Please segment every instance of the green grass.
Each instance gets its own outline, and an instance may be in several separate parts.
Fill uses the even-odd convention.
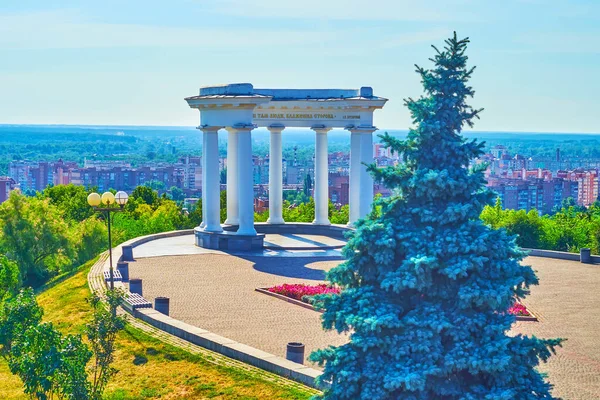
[[[129,326],[118,336],[114,366],[119,372],[108,385],[105,398],[113,400],[154,399],[307,399],[315,392],[307,388],[290,387],[272,382],[263,378],[260,373],[252,372],[233,367],[215,365],[200,355],[193,354],[158,340],[135,328]],[[64,333],[83,333],[85,324],[91,317],[91,309],[86,300],[91,295],[87,283],[87,274],[93,262],[89,262],[71,276],[49,287],[38,295],[38,300],[45,312],[44,320],[51,321]],[[0,399],[24,399],[21,381],[10,372],[4,360],[0,360]]]

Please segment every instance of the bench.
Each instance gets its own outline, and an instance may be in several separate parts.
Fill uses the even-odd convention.
[[[114,269],[113,272],[113,280],[116,281],[122,281],[122,276],[120,272],[118,270]],[[105,280],[106,281],[110,281],[110,271],[105,271],[103,272]]]
[[[152,308],[152,304],[147,300],[143,297],[136,293],[127,293],[124,299],[125,302],[130,305],[133,310],[140,308]]]

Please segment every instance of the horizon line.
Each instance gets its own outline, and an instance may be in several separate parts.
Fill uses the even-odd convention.
[[[197,126],[167,125],[138,125],[126,124],[122,125],[100,124],[65,124],[61,123],[51,124],[45,124],[37,123],[33,124],[21,123],[0,123],[0,127],[17,126],[46,127],[88,127],[92,128],[97,127],[132,128],[164,128],[197,129]],[[526,133],[529,134],[557,134],[588,135],[600,135],[600,132],[570,132],[548,131],[523,131],[501,130],[462,130],[462,132],[477,133],[497,133],[520,134]],[[410,129],[388,128],[378,128],[377,131],[401,131],[408,132]],[[309,130],[311,129],[307,127],[286,127],[286,129]],[[265,127],[258,127],[254,129],[268,129]]]

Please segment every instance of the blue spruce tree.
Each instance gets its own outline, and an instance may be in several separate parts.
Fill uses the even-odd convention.
[[[324,372],[318,381],[332,384],[321,397],[325,399],[507,399],[550,399],[551,386],[535,368],[541,360],[545,361],[560,343],[558,339],[544,340],[533,337],[506,335],[516,318],[506,312],[518,297],[526,296],[530,285],[538,283],[531,267],[519,265],[524,255],[504,230],[493,230],[481,222],[479,216],[484,206],[493,203],[493,194],[485,188],[482,168],[469,169],[469,162],[482,153],[483,143],[465,140],[460,134],[464,125],[472,126],[481,111],[473,109],[465,101],[475,93],[467,84],[475,68],[467,68],[465,52],[469,39],[458,40],[455,33],[441,52],[435,46],[434,69],[428,70],[416,66],[426,94],[417,100],[409,99],[405,101],[413,117],[415,128],[410,130],[407,140],[401,141],[386,134],[381,140],[404,157],[404,164],[380,169],[369,167],[374,177],[396,192],[394,196],[376,201],[370,215],[356,223],[356,230],[344,250],[346,261],[328,273],[328,279],[343,289],[341,295],[321,296],[324,328],[350,333],[350,342],[345,345],[316,351],[310,358],[324,366]]]

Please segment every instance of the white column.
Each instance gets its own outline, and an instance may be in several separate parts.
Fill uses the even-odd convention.
[[[229,128],[228,131],[227,159],[227,218],[224,224],[235,225],[239,224],[238,212],[239,210],[238,193],[237,165],[238,151],[237,130]]]
[[[203,127],[202,129],[205,136],[206,146],[203,154],[205,159],[204,163],[206,168],[203,172],[203,185],[206,192],[202,194],[206,202],[203,206],[206,211],[206,222],[204,228],[205,231],[216,232],[221,232],[222,230],[220,223],[220,182],[218,144],[218,133],[219,127]]]
[[[206,166],[206,156],[207,150],[206,139],[207,135],[203,130],[202,137],[202,157],[201,161],[202,175],[201,192],[202,190],[202,221],[199,226],[202,230],[206,225]]]
[[[359,219],[360,213],[360,172],[361,166],[360,161],[361,157],[360,150],[360,133],[353,129],[350,129],[351,140],[350,157],[349,186],[349,221],[348,225],[351,225]]]
[[[360,132],[360,188],[360,195],[359,218],[364,218],[371,210],[374,196],[373,183],[373,179],[367,168],[364,164],[368,165],[373,163],[373,137],[372,135],[376,128],[366,128],[358,131]]]
[[[238,190],[239,212],[238,216],[239,220],[239,226],[237,234],[244,235],[256,235],[256,231],[254,227],[254,198],[253,181],[252,148],[251,135],[252,125],[245,127],[236,127],[238,143],[238,163],[237,167],[238,173]]]
[[[277,125],[268,127],[270,134],[269,170],[269,217],[267,222],[271,224],[281,224],[285,223],[282,216],[282,194],[283,176],[282,153],[282,132],[285,126]]]
[[[330,225],[330,222],[328,218],[328,151],[327,132],[332,128],[324,128],[314,127],[312,128],[316,133],[315,163],[314,174],[315,175],[314,184],[315,220],[314,218],[313,224],[320,225]]]

